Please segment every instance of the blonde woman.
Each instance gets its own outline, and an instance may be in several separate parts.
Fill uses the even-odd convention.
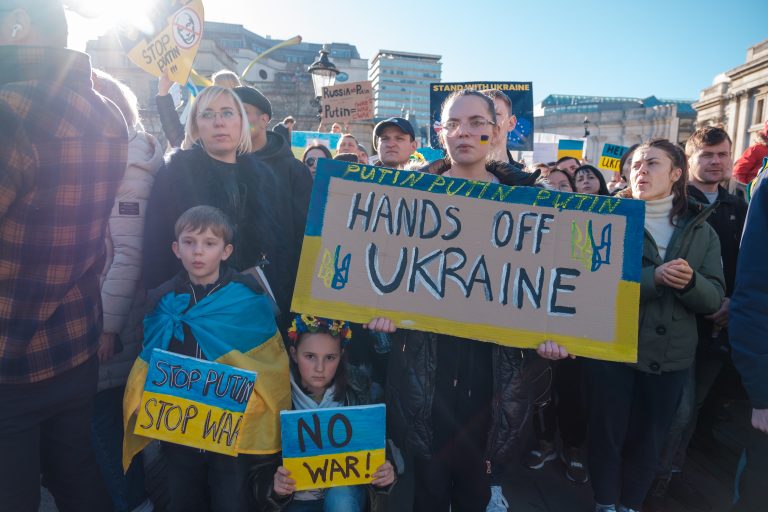
[[[288,312],[291,293],[289,271],[278,249],[281,245],[277,234],[287,232],[280,220],[271,213],[278,210],[272,198],[277,187],[272,170],[251,156],[251,140],[247,116],[242,102],[232,90],[214,86],[206,89],[197,97],[191,109],[182,148],[167,156],[165,165],[158,174],[148,207],[144,267],[145,285],[150,289],[173,277],[182,267],[168,248],[174,239],[174,223],[182,213],[193,206],[206,205],[217,207],[227,215],[235,227],[235,251],[228,263],[240,272],[261,265],[269,281],[281,311]]]

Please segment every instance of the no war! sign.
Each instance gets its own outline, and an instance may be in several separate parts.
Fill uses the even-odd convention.
[[[372,482],[374,473],[385,461],[385,406],[381,404],[281,412],[281,429],[283,448],[283,466],[291,472],[291,476],[296,482],[297,490],[314,489],[368,483]]]

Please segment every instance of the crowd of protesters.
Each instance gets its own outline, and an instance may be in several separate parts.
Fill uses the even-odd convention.
[[[175,112],[167,77],[160,78],[157,105],[169,150],[143,129],[135,95],[121,82],[91,66],[87,55],[66,49],[67,25],[58,0],[0,0],[0,509],[14,512],[38,510],[41,483],[50,490],[60,511],[153,511],[140,450],[148,443],[133,434],[138,402],[132,382],[146,370],[147,353],[156,348],[259,372],[253,397],[260,409],[259,428],[242,434],[243,454],[228,456],[163,442],[160,447],[167,466],[168,511],[387,510],[398,475],[410,474],[416,484],[408,500],[415,511],[507,511],[503,482],[513,464],[537,470],[560,457],[568,481],[592,485],[595,511],[663,511],[672,495],[703,511],[712,509],[684,477],[687,448],[698,431],[711,429],[713,391],[727,381],[729,398],[745,393],[754,408],[733,511],[756,511],[768,508],[768,341],[765,332],[768,277],[761,259],[768,250],[768,189],[760,186],[768,127],[733,167],[732,141],[722,127],[700,127],[683,146],[659,138],[631,146],[608,181],[598,168],[571,156],[529,167],[514,160],[505,143],[516,122],[508,96],[497,90],[453,92],[442,105],[439,137],[446,156],[430,163],[417,158],[414,127],[404,118],[383,119],[373,127],[371,149],[337,124],[338,146],[310,145],[295,159],[290,142],[296,121],[290,115],[268,130],[273,114],[270,99],[225,69],[193,101],[184,125]],[[637,363],[629,364],[572,357],[564,347],[544,338],[536,351],[400,328],[383,315],[363,326],[290,312],[313,181],[319,160],[334,159],[477,181],[635,199],[645,203]],[[280,458],[279,412],[374,403],[387,404],[387,461],[374,471],[372,485],[301,491]],[[752,207],[726,189],[731,178],[752,184]]]

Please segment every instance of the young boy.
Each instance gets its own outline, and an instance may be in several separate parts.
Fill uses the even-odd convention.
[[[257,460],[244,454],[274,454],[280,450],[279,411],[291,408],[288,357],[274,319],[273,301],[253,277],[236,273],[224,263],[232,253],[233,227],[223,212],[211,206],[196,206],[184,212],[175,224],[175,239],[171,249],[184,265],[184,271],[148,294],[148,312],[144,321],[144,347],[129,376],[123,407],[125,432],[123,463],[126,468],[134,455],[148,443],[149,439],[133,434],[137,412],[147,373],[147,364],[155,348],[258,372],[256,382],[239,435],[239,456],[232,457],[166,442],[162,445],[168,461],[169,491],[172,511],[206,511],[210,510],[247,511],[249,502],[248,475]]]

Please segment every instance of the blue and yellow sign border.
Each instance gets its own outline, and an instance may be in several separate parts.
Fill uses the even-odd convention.
[[[323,250],[321,241],[327,201],[332,180],[341,179],[364,183],[374,183],[434,193],[445,193],[447,181],[454,179],[415,171],[401,171],[372,166],[320,159],[315,179],[292,306],[292,311],[363,323],[379,316],[389,317],[401,328],[448,334],[511,346],[509,340],[514,340],[514,346],[522,348],[535,348],[545,339],[541,332],[440,318],[411,312],[375,308],[341,301],[318,300],[311,295],[311,284],[316,277],[317,264],[321,261]],[[514,187],[484,182],[482,187],[472,187],[470,197],[512,204],[555,207],[561,210],[587,211],[599,215],[618,215],[626,218],[622,275],[616,294],[614,338],[608,342],[590,340],[582,337],[553,334],[546,337],[564,346],[573,354],[596,359],[636,363],[641,265],[644,225],[644,205],[641,201],[602,196],[589,196],[589,201],[557,201],[562,197],[570,194],[533,187]]]

